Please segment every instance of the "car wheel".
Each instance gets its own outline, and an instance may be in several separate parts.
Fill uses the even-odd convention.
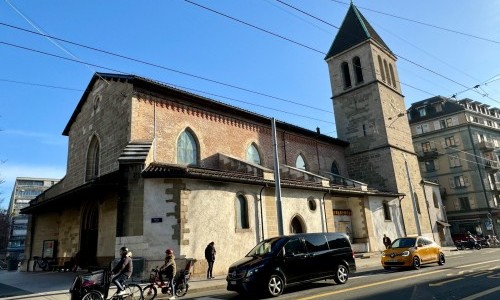
[[[440,265],[444,265],[445,263],[445,255],[442,253],[439,254],[438,264]]]
[[[389,266],[384,266],[382,267],[386,270],[391,270],[391,267]]]
[[[345,265],[341,264],[339,265],[338,265],[334,276],[333,278],[336,283],[339,284],[344,284],[347,282],[348,278],[349,271],[347,267]]]
[[[271,275],[267,282],[267,290],[266,290],[269,296],[276,297],[282,294],[284,287],[284,280],[278,275],[274,274],[272,275]]]
[[[417,270],[420,269],[421,263],[420,258],[416,256],[413,259],[413,266],[412,264],[413,269]]]

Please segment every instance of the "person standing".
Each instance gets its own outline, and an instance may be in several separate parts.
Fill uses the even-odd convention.
[[[384,234],[383,239],[383,243],[386,249],[388,249],[391,244],[391,242],[390,238],[385,235],[387,234]]]
[[[205,257],[208,263],[207,278],[207,279],[211,279],[216,278],[212,276],[213,266],[214,264],[216,251],[214,246],[214,242],[210,242],[205,249]]]

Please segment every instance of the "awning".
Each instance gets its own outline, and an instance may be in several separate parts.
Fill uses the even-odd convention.
[[[443,221],[438,220],[435,222],[439,223],[437,224],[445,227],[449,227],[451,226],[450,224]]]

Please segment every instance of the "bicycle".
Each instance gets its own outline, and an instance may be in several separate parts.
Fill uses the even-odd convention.
[[[108,298],[108,294],[111,281],[111,273],[107,270],[100,270],[90,273],[77,276],[70,290],[73,299],[90,300],[138,300],[143,299],[141,287],[137,284],[133,283],[124,283],[126,293],[118,296],[116,292]]]
[[[148,300],[153,300],[157,295],[159,288],[162,293],[167,295],[172,296],[171,288],[168,280],[162,286],[162,281],[159,274],[158,266],[151,270],[150,279],[150,283],[143,288],[143,299]],[[185,296],[189,288],[188,282],[190,278],[190,269],[192,265],[193,261],[189,260],[186,265],[185,269],[180,271],[178,277],[177,275],[174,281],[175,289],[175,296],[180,297]]]
[[[39,256],[35,256],[33,257],[34,261],[33,268],[33,272],[35,271],[37,264],[38,266],[38,267],[44,271],[46,271],[49,267],[49,261],[45,258]]]

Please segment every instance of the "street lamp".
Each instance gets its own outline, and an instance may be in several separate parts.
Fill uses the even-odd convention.
[[[495,225],[493,222],[491,213],[487,213],[487,217],[492,227],[493,234],[496,238],[495,227],[494,229]]]

